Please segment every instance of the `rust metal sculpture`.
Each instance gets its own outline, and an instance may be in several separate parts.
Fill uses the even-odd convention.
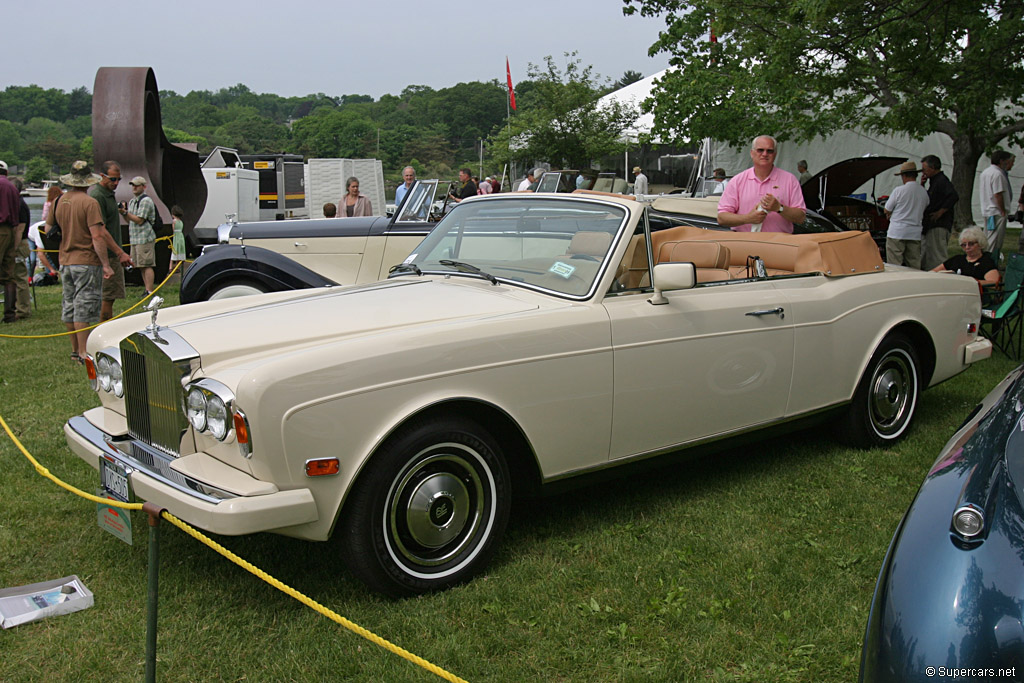
[[[101,67],[97,72],[93,90],[92,113],[93,151],[97,169],[104,160],[113,159],[119,163],[125,180],[140,175],[148,179],[147,193],[153,200],[164,223],[170,225],[169,207],[176,204],[183,209],[185,233],[189,234],[204,210],[207,197],[207,187],[201,171],[198,152],[184,148],[169,142],[163,132],[158,91],[154,71],[148,67]],[[115,194],[118,202],[131,200],[132,192],[127,182],[122,182]]]

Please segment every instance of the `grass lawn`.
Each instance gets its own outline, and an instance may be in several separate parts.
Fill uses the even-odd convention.
[[[910,436],[892,449],[864,451],[841,446],[831,426],[549,498],[516,503],[509,531],[488,573],[461,588],[400,602],[369,594],[343,568],[337,543],[309,543],[271,535],[217,539],[247,560],[371,631],[470,681],[656,681],[845,682],[857,679],[862,636],[875,579],[892,533],[938,451],[976,402],[1015,365],[1000,354],[924,394]],[[145,520],[137,514],[133,547],[97,527],[95,506],[40,478],[6,435],[0,434],[0,588],[77,574],[95,594],[94,608],[0,632],[0,681],[140,680],[144,672],[147,556]],[[237,567],[170,525],[162,524],[158,679],[165,681],[424,681],[440,679],[329,621]],[[98,474],[66,448],[61,427],[66,419],[98,404],[81,367],[70,362],[67,339],[0,339],[0,413],[30,452],[58,477],[91,492],[98,486]],[[38,335],[59,332],[59,287],[41,289],[37,311],[30,320],[0,327],[3,334]],[[130,302],[139,299],[140,288],[129,288]],[[167,303],[177,302],[176,290],[168,288]]]

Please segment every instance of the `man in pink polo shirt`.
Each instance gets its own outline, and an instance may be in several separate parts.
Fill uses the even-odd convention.
[[[718,206],[718,223],[735,231],[750,232],[780,232],[793,233],[793,223],[802,223],[805,219],[805,204],[799,182],[793,174],[775,167],[774,163],[777,153],[777,143],[773,137],[765,135],[754,139],[750,153],[754,166],[733,177],[726,187]]]

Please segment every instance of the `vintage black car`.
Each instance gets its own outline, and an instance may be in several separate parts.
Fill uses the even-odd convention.
[[[864,683],[911,683],[937,680],[1024,681],[1024,419],[1024,365],[1011,372],[970,414],[967,420],[946,444],[897,528],[879,574],[863,646],[860,680]]]
[[[385,278],[391,266],[402,262],[441,218],[431,207],[438,185],[437,179],[417,182],[392,216],[264,221],[223,225],[219,229],[219,244],[207,246],[184,275],[180,290],[181,304],[262,293],[332,285],[371,282]]]

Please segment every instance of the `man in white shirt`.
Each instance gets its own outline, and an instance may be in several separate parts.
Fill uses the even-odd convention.
[[[645,195],[649,193],[648,179],[646,175],[643,174],[641,167],[637,166],[632,169],[635,176],[634,190],[633,195]]]
[[[543,173],[543,169],[539,168],[527,172],[527,175],[518,187],[518,191],[525,191],[531,188],[532,185],[537,182]]]
[[[998,265],[1007,224],[1008,210],[1012,201],[1007,174],[1014,164],[1015,157],[1008,152],[1000,150],[992,153],[990,166],[980,174],[980,201],[991,255]]]
[[[900,168],[901,185],[893,190],[885,205],[885,213],[890,220],[886,242],[886,262],[895,265],[905,265],[915,269],[921,269],[921,245],[924,213],[929,203],[928,193],[917,181],[918,170],[914,161],[906,161]]]

